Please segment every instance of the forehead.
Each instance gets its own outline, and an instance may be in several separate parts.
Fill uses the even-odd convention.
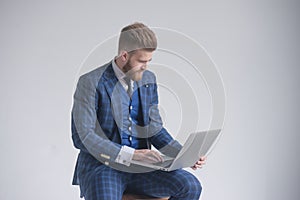
[[[153,58],[152,57],[153,52],[151,51],[142,50],[139,50],[135,51],[132,55],[132,59],[134,59],[142,61],[149,61]]]

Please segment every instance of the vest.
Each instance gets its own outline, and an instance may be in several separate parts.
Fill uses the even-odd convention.
[[[141,121],[142,123],[142,110],[140,100],[139,90],[135,90],[132,95],[132,97],[129,101],[128,103],[129,115],[127,119],[125,120],[129,120],[128,127],[126,131],[122,131],[121,138],[121,145],[125,145],[131,147],[135,149],[147,149],[147,140],[144,138],[140,138],[134,137],[137,135],[136,131],[137,131],[134,125],[142,126]]]

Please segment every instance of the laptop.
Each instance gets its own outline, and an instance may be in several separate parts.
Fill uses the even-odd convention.
[[[192,166],[198,161],[200,157],[205,156],[208,154],[220,133],[221,129],[214,130],[202,131],[199,132],[191,133],[181,149],[175,158],[171,158],[163,155],[164,160],[163,162],[153,163],[149,163],[141,161],[132,160],[131,163],[137,165],[150,168],[157,169],[155,170],[172,171],[178,169]]]

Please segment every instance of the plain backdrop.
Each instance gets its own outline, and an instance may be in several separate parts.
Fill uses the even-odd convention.
[[[218,1],[106,1],[0,1],[0,7],[0,127],[0,163],[0,200],[36,199],[51,200],[55,199],[74,200],[79,199],[79,189],[71,184],[77,152],[72,145],[70,127],[70,114],[73,91],[83,62],[93,48],[110,37],[118,33],[122,27],[136,21],[142,22],[152,27],[163,27],[181,32],[192,38],[204,47],[216,64],[223,79],[226,92],[226,116],[221,138],[210,155],[204,168],[193,173],[200,179],[203,186],[202,200],[279,200],[284,199],[295,200],[300,198],[299,122],[300,82],[299,49],[299,22],[300,2],[295,0],[253,1],[236,0]],[[171,93],[160,86],[162,114],[169,130],[177,130],[178,110],[169,106],[177,103]],[[202,117],[209,112],[204,109]]]

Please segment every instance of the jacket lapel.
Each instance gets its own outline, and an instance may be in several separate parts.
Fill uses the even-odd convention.
[[[111,106],[114,117],[114,119],[118,125],[119,129],[123,127],[123,118],[129,114],[128,109],[128,103],[130,99],[122,85],[118,80],[114,72],[111,64],[109,64],[107,68],[103,74],[105,88],[111,101]],[[142,111],[144,125],[147,125],[149,122],[149,107],[151,99],[151,91],[149,90],[150,86],[149,84],[154,82],[149,80],[148,76],[143,76],[142,80],[138,81],[134,83],[134,88],[137,88],[139,90],[139,94]]]
[[[113,116],[114,120],[117,124],[120,134],[124,126],[124,117],[128,116],[129,113],[128,108],[129,97],[127,93],[120,82],[118,80],[114,72],[111,63],[107,68],[103,74],[103,78],[105,79],[104,83],[106,91],[110,99]]]

